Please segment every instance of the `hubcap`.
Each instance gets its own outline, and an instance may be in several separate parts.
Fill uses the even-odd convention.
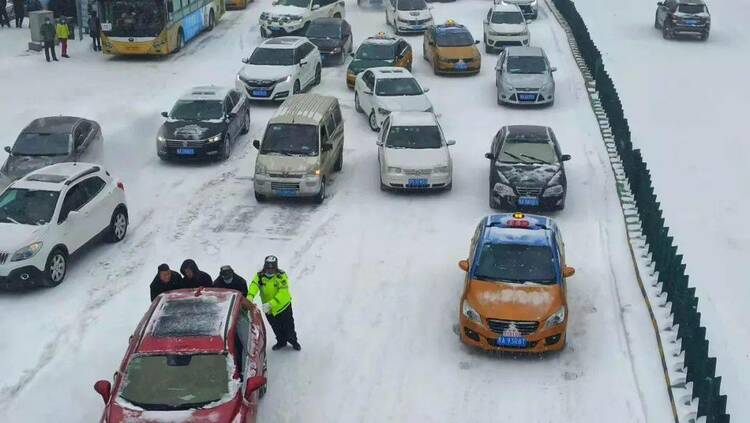
[[[66,264],[63,256],[59,254],[55,254],[57,255],[53,256],[50,268],[50,276],[53,281],[57,282],[61,280],[65,273]]]
[[[373,112],[370,116],[370,125],[372,129],[376,129],[377,127],[376,117],[374,113]]]
[[[124,214],[118,213],[115,218],[114,227],[114,233],[117,239],[120,240],[125,236],[127,228],[127,220]]]

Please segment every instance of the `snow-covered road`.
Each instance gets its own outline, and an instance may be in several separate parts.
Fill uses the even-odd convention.
[[[16,32],[0,45],[1,93],[0,127],[8,144],[33,117],[63,113],[90,117],[102,123],[105,139],[105,164],[124,181],[131,211],[131,232],[122,244],[98,246],[74,261],[65,282],[55,289],[0,294],[0,422],[94,421],[103,407],[92,387],[94,380],[110,377],[121,359],[129,336],[148,305],[148,284],[161,261],[176,265],[191,256],[213,276],[225,262],[246,275],[254,271],[266,254],[277,254],[291,278],[297,324],[303,352],[269,352],[269,392],[261,403],[261,422],[454,422],[481,421],[568,422],[666,422],[672,418],[651,324],[633,273],[609,162],[578,71],[568,49],[564,33],[545,9],[531,26],[533,44],[544,47],[557,72],[557,101],[552,108],[529,110],[497,107],[494,95],[494,56],[485,56],[481,75],[467,78],[435,77],[421,56],[422,36],[407,37],[415,52],[414,73],[429,91],[448,138],[455,139],[453,192],[430,195],[385,194],[379,190],[375,135],[353,108],[353,94],[344,86],[345,67],[324,68],[322,85],[313,91],[336,96],[342,101],[346,123],[345,169],[329,187],[329,197],[323,205],[273,203],[258,205],[252,196],[253,138],[258,138],[275,106],[254,106],[252,130],[226,163],[197,165],[163,164],[155,154],[154,138],[160,116],[187,87],[211,83],[230,86],[243,58],[260,42],[256,18],[271,0],[252,3],[246,11],[228,13],[212,33],[202,35],[178,55],[161,59],[99,57],[75,42],[69,60],[49,66],[39,55],[22,53],[24,39]],[[483,156],[501,125],[545,124],[554,128],[564,153],[574,156],[567,166],[569,193],[565,210],[555,214],[565,237],[568,262],[578,270],[568,282],[570,311],[568,346],[562,353],[541,357],[498,357],[463,348],[453,332],[463,278],[456,261],[465,257],[472,230],[481,217],[492,212],[487,205],[487,162]],[[481,18],[491,3],[477,0],[461,0],[457,3],[433,5],[436,22],[451,18],[467,25],[481,39]],[[357,42],[379,31],[387,31],[382,10],[361,9],[348,0],[347,13]]]

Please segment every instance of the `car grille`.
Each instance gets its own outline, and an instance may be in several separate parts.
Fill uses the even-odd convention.
[[[271,182],[271,189],[276,191],[277,190],[299,190],[300,183],[282,182]]]
[[[420,176],[425,175],[429,175],[432,173],[432,169],[404,169],[403,172],[407,175],[415,175]]]
[[[280,178],[300,178],[304,176],[302,173],[277,173],[269,172],[269,176],[271,177]]]
[[[534,321],[517,321],[507,320],[491,319],[487,319],[488,324],[490,329],[494,332],[501,334],[508,329],[511,324],[515,325],[516,329],[524,336],[529,335],[535,332],[538,328],[540,322]]]
[[[473,58],[453,59],[448,58],[444,59],[440,59],[448,63],[456,63],[460,61],[462,61],[465,63],[469,63],[473,62],[474,59]]]
[[[542,190],[541,188],[533,187],[516,187],[516,190],[520,196],[538,196],[540,195]]]
[[[8,257],[9,253],[0,251],[0,264],[4,264]]]
[[[271,87],[275,85],[275,81],[273,80],[267,80],[251,79],[241,78],[241,79],[244,83],[250,87]]]
[[[520,41],[498,41],[494,43],[496,44],[494,45],[505,46],[521,46],[524,44]]]
[[[539,88],[516,88],[516,91],[523,92],[538,92],[539,90]]]
[[[167,140],[166,143],[167,147],[172,149],[175,148],[182,148],[186,147],[191,148],[201,148],[205,146],[205,140]]]

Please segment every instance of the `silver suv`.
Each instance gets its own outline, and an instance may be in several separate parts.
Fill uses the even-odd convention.
[[[498,104],[512,104],[527,105],[550,104],[554,103],[555,84],[552,72],[556,71],[556,67],[551,67],[543,50],[538,47],[508,47],[500,54],[495,68],[496,72],[497,100]]]

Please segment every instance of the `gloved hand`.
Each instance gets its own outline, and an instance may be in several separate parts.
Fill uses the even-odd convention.
[[[262,304],[262,309],[265,314],[270,314],[271,312],[271,307],[270,303],[266,303]]]

